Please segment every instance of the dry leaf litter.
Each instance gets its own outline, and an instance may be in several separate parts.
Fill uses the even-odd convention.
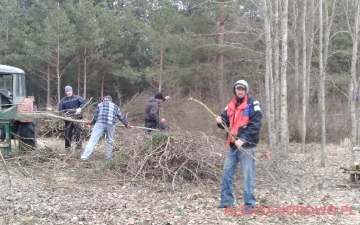
[[[256,187],[255,193],[259,204],[266,207],[277,206],[334,206],[338,208],[351,205],[354,215],[345,214],[327,215],[265,215],[237,216],[225,215],[225,210],[212,208],[214,204],[218,203],[221,185],[221,169],[225,159],[224,141],[208,134],[196,132],[153,133],[150,139],[136,129],[126,130],[119,127],[116,132],[115,155],[113,160],[105,160],[105,139],[100,139],[88,163],[79,163],[78,160],[82,152],[73,148],[69,151],[65,150],[62,137],[39,139],[39,150],[21,152],[14,147],[10,157],[6,158],[1,170],[0,183],[2,192],[0,204],[0,224],[107,224],[160,224],[164,225],[187,224],[360,224],[360,188],[350,187],[348,174],[341,173],[340,166],[350,164],[350,152],[348,144],[326,146],[326,167],[320,167],[320,146],[316,144],[307,144],[305,154],[301,154],[301,144],[291,144],[289,154],[283,158],[276,150],[271,153],[271,158],[264,157],[264,153],[268,151],[268,146],[260,145],[257,150]],[[243,203],[242,192],[242,174],[238,167],[234,185],[235,204],[239,209]]]

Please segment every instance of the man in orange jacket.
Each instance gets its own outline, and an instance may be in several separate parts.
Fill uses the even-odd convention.
[[[255,207],[256,201],[254,194],[255,182],[255,165],[254,152],[259,140],[262,116],[262,108],[259,102],[253,97],[249,96],[249,88],[248,83],[244,80],[238,80],[233,87],[234,97],[227,106],[221,116],[216,117],[215,119],[219,127],[224,129],[223,122],[229,128],[231,135],[228,134],[226,145],[228,147],[228,151],[222,174],[222,182],[221,199],[220,203],[214,206],[218,208],[224,208],[234,205],[233,186],[233,181],[238,163],[240,163],[242,170],[244,181],[243,180],[244,196],[244,204],[246,212],[250,212],[251,208]]]

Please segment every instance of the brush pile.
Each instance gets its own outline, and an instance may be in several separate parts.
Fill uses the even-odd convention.
[[[175,187],[175,184],[179,182],[190,182],[201,183],[207,180],[216,181],[220,181],[222,166],[225,159],[225,147],[222,140],[216,137],[200,132],[152,132],[151,135],[145,135],[143,130],[134,128],[130,129],[123,129],[122,124],[118,124],[115,133],[114,153],[115,157],[109,161],[104,161],[105,157],[106,139],[104,135],[97,144],[94,151],[87,164],[89,168],[100,171],[109,171],[112,176],[119,176],[126,179],[137,180],[153,180],[170,183]],[[64,126],[63,120],[49,120],[41,123],[39,138],[39,144],[44,140],[46,144],[36,150],[21,156],[22,160],[28,161],[32,164],[50,162],[67,163],[66,167],[71,167],[75,165],[70,161],[76,161],[81,155],[82,151],[72,149],[69,153],[63,146]],[[89,139],[92,127],[80,123],[83,129],[83,148],[85,148],[86,143]],[[75,140],[73,140],[73,148],[75,145]],[[46,165],[42,164],[41,167]]]
[[[153,133],[150,137],[139,138],[135,139],[139,142],[133,142],[133,147],[129,146],[122,147],[123,150],[117,156],[114,161],[118,164],[121,171],[134,179],[140,177],[149,179],[161,180],[164,182],[172,182],[173,186],[175,181],[203,181],[208,179],[213,180],[218,180],[221,175],[221,166],[224,160],[223,155],[218,152],[225,148],[218,145],[219,140],[214,141],[212,137],[206,136],[202,133],[167,133],[159,132]],[[125,139],[123,142],[127,142]]]

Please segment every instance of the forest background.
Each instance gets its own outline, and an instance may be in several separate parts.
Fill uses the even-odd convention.
[[[147,98],[159,91],[172,96],[172,100],[164,104],[165,113],[175,126],[191,131],[198,130],[209,132],[216,128],[211,114],[207,115],[202,106],[186,101],[191,97],[201,100],[219,115],[233,95],[232,89],[235,80],[246,79],[250,86],[250,94],[256,97],[262,104],[264,111],[262,142],[269,144],[269,148],[287,155],[289,142],[303,142],[302,152],[306,152],[305,143],[320,142],[323,157],[326,142],[338,143],[346,138],[351,139],[351,147],[356,146],[359,138],[358,131],[359,95],[358,76],[359,0],[263,0],[259,1],[243,0],[226,1],[222,0],[112,0],[1,0],[0,5],[0,63],[24,69],[27,75],[27,94],[35,96],[37,107],[56,106],[64,94],[64,85],[72,85],[75,94],[88,98],[98,99],[105,95],[111,95],[116,103],[121,106],[126,105],[125,112],[132,123],[143,123],[143,110]]]

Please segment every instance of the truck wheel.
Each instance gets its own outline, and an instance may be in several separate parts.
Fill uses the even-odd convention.
[[[11,131],[11,139],[15,139],[16,138],[16,134],[18,134],[18,128],[20,123],[18,122],[20,121],[16,121],[12,124]]]
[[[20,138],[20,141],[35,148],[36,147],[35,130],[35,122],[30,122],[32,123],[20,123],[18,127],[18,134]]]

